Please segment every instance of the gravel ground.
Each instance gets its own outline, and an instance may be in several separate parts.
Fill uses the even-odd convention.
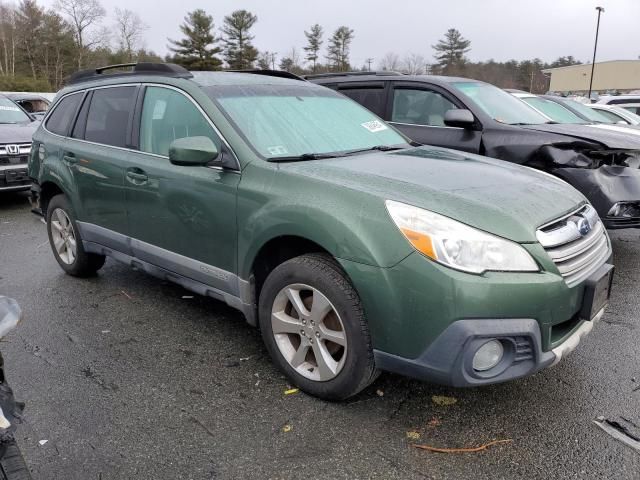
[[[623,423],[640,436],[640,411],[640,364],[638,352],[640,276],[640,234],[632,230],[612,233],[617,270],[611,307],[589,337],[562,364],[526,379],[478,389],[451,389],[385,374],[359,396],[345,403],[327,403],[299,393],[286,395],[287,381],[271,364],[257,331],[248,326],[237,312],[216,301],[201,297],[110,261],[95,279],[82,280],[63,275],[50,252],[43,223],[29,211],[26,195],[0,195],[0,293],[16,298],[24,309],[24,322],[1,344],[9,379],[19,399],[27,403],[25,423],[19,429],[18,440],[36,480],[149,479],[445,478],[497,479],[502,478],[583,478],[640,479],[640,455],[599,429],[592,421],[600,416]],[[477,446],[496,439],[513,440],[478,453],[442,454],[410,448],[412,442],[444,447]],[[432,396],[454,397],[455,405],[437,405]]]

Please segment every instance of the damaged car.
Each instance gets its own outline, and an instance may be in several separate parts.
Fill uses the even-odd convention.
[[[332,88],[357,101],[389,122],[410,138],[420,143],[450,148],[492,157],[539,169],[561,178],[582,192],[594,206],[607,228],[640,228],[640,136],[621,128],[596,128],[590,125],[558,124],[505,91],[490,84],[465,78],[432,76],[412,76],[386,73],[353,73],[312,75],[307,77],[311,81]]]

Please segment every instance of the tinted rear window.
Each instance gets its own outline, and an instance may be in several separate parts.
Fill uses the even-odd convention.
[[[89,108],[86,125],[85,140],[102,144],[120,147],[126,147],[127,130],[131,111],[134,109],[136,90],[134,86],[105,88],[95,90]]]
[[[57,105],[47,120],[46,127],[50,132],[63,136],[67,136],[72,121],[78,106],[78,105],[82,98],[82,92],[65,96]]]
[[[349,97],[381,117],[384,116],[385,104],[384,106],[385,96],[385,91],[383,87],[369,88],[344,88],[339,88],[339,92]]]

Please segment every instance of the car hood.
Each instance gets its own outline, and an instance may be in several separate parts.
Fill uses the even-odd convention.
[[[0,144],[27,143],[31,143],[33,134],[41,122],[35,121],[34,122],[18,124],[0,124]]]
[[[582,194],[563,181],[542,172],[500,160],[433,147],[421,147],[394,152],[378,152],[333,159],[279,164],[281,169],[296,175],[301,175],[347,188],[365,192],[380,198],[395,200],[430,210],[491,233],[523,243],[536,241],[535,232],[538,227],[574,210],[586,201]]]
[[[563,135],[582,140],[598,143],[604,148],[613,149],[621,149],[640,150],[640,137],[637,131],[630,129],[615,126],[597,125],[557,124],[544,124],[542,125],[533,125],[525,126],[526,129]]]

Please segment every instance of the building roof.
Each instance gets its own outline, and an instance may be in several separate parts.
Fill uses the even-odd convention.
[[[592,63],[587,63],[583,64],[579,64],[559,67],[550,68],[542,70],[543,73],[550,73],[561,70],[574,69],[580,68],[591,67]],[[635,63],[640,65],[640,60],[610,60],[608,61],[596,62],[595,64],[596,66],[601,65],[617,63]]]

